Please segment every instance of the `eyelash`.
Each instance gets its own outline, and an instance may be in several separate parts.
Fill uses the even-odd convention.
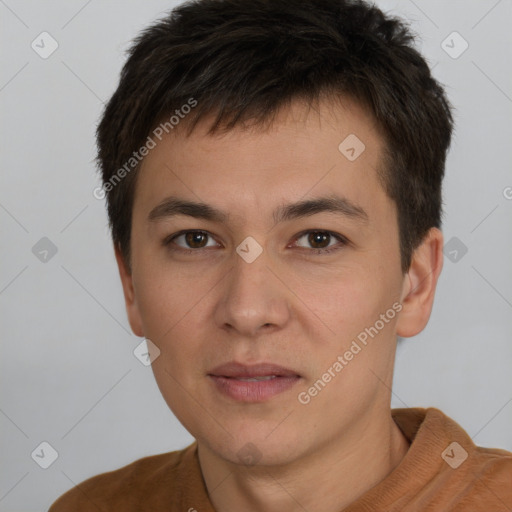
[[[295,242],[307,234],[314,233],[326,234],[339,240],[342,246],[337,246],[321,249],[309,249],[309,251],[319,255],[328,254],[341,249],[344,246],[350,244],[347,238],[339,234],[326,230],[313,229],[304,231],[296,235]],[[163,245],[171,250],[188,254],[197,253],[209,248],[205,247],[196,249],[187,249],[177,246],[172,248],[171,245],[176,238],[189,233],[200,233],[208,236],[212,238],[211,234],[206,231],[198,230],[184,230],[166,237],[163,241]],[[301,248],[307,250],[307,248]]]

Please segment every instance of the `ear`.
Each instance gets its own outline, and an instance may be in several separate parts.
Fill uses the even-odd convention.
[[[130,326],[136,336],[143,337],[142,323],[134,289],[132,274],[125,262],[123,255],[118,245],[114,244],[114,250],[124,293],[125,305]]]
[[[401,303],[402,307],[397,323],[397,335],[401,337],[410,337],[416,335],[424,329],[429,319],[432,310],[437,282],[443,266],[443,236],[440,230],[436,228],[431,228],[420,245],[413,253],[410,267],[404,279]]]

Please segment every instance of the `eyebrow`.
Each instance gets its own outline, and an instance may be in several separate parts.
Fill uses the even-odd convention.
[[[324,197],[303,200],[295,203],[291,203],[280,206],[273,212],[273,219],[276,224],[287,221],[326,212],[331,213],[364,222],[368,222],[368,215],[364,209],[343,197],[333,195]],[[155,221],[179,215],[183,215],[214,222],[223,223],[228,222],[230,214],[205,203],[195,202],[172,196],[165,199],[150,211],[148,221]]]

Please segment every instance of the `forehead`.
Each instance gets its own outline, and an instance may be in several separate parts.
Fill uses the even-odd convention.
[[[180,196],[198,202],[218,205],[218,209],[231,212],[231,218],[251,212],[264,214],[271,202],[274,206],[284,200],[330,195],[336,192],[344,197],[350,197],[352,204],[368,203],[368,195],[382,194],[382,188],[377,173],[383,151],[383,141],[371,116],[355,102],[347,100],[336,102],[322,100],[315,106],[309,106],[297,101],[279,111],[270,126],[247,125],[211,135],[207,133],[212,119],[203,119],[189,136],[184,129],[165,134],[145,158],[139,171],[134,209],[143,208],[146,214],[167,196]]]

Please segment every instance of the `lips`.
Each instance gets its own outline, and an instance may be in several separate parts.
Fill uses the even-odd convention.
[[[231,362],[219,366],[212,370],[209,375],[221,377],[233,378],[241,380],[253,379],[262,380],[266,378],[269,379],[275,377],[300,377],[300,375],[294,371],[281,366],[269,363],[262,363],[254,365],[245,365],[235,362]]]
[[[236,362],[232,362],[217,367],[210,372],[208,376],[214,384],[217,391],[233,400],[240,402],[262,402],[267,400],[292,388],[301,378],[299,374],[292,370],[278,365],[268,363],[264,363],[253,365],[244,365]]]

